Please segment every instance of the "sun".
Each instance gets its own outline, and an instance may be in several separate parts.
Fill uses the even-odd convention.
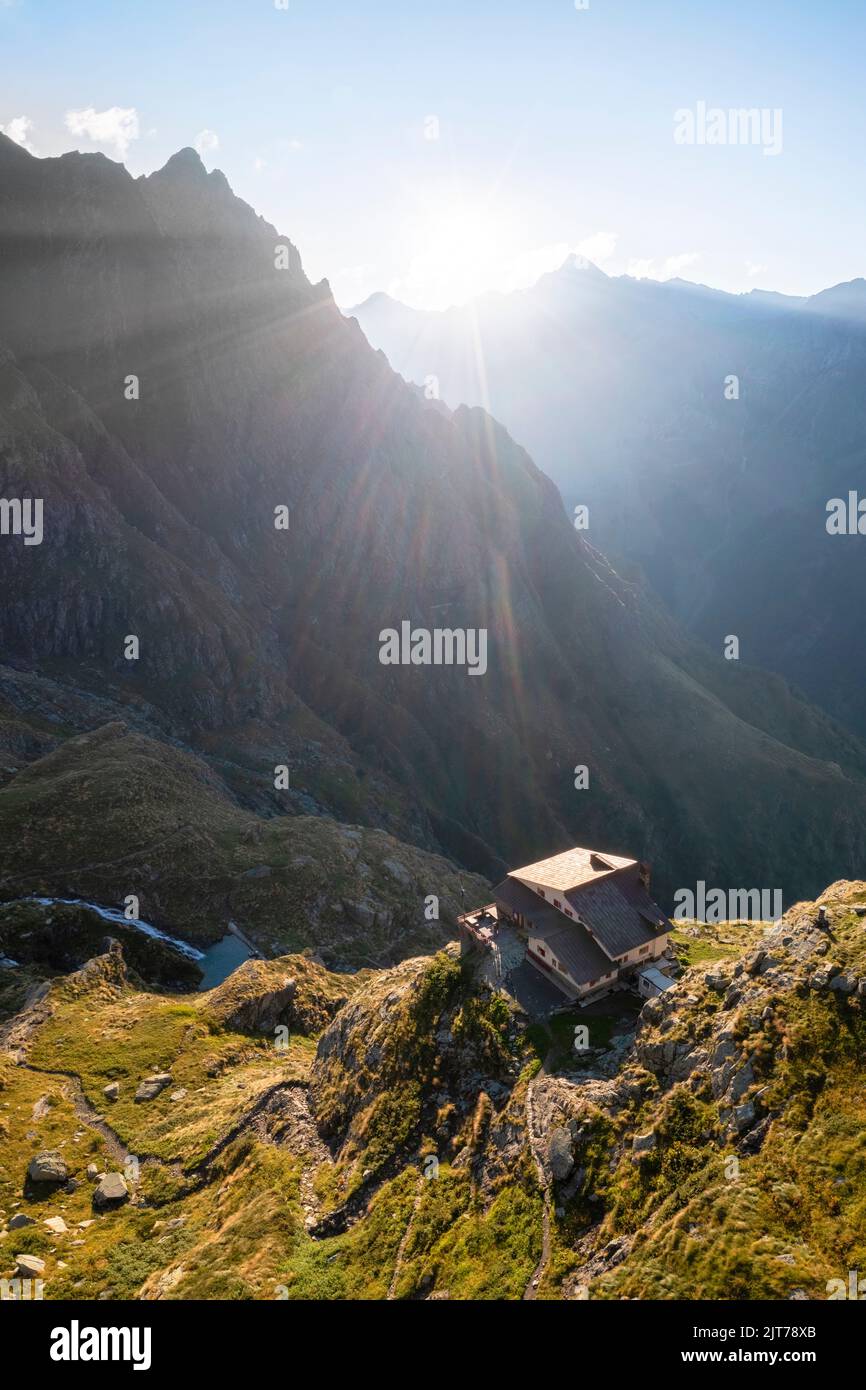
[[[508,262],[515,254],[516,222],[511,212],[489,199],[451,196],[425,199],[422,209],[409,220],[401,233],[400,260],[407,268],[393,288],[398,298],[419,308],[442,309],[461,304],[487,290],[500,288]]]

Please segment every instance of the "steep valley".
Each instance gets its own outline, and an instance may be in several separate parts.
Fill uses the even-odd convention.
[[[42,544],[11,534],[0,537],[3,589],[0,611],[0,777],[29,800],[26,764],[58,753],[65,739],[121,724],[145,737],[204,761],[239,810],[272,820],[289,817],[375,828],[492,880],[506,866],[571,843],[595,844],[650,860],[661,896],[696,880],[783,888],[786,901],[817,893],[830,878],[857,874],[866,848],[866,747],[773,675],[725,661],[683,634],[646,590],[620,573],[571,526],[556,488],[486,412],[423,401],[338,311],[326,283],[310,284],[295,248],[232,193],[224,177],[184,149],[152,176],[136,179],[100,154],[38,159],[0,134],[0,340],[0,493],[39,497],[45,506]],[[488,671],[474,680],[464,666],[382,665],[380,633],[401,624],[487,632]],[[14,815],[1,878],[52,835],[44,807],[21,828]],[[82,867],[57,847],[54,892],[72,895]],[[122,819],[109,833],[141,882],[147,875]],[[71,816],[89,817],[86,801],[75,796],[56,809],[65,836],[79,837]],[[162,911],[161,869],[150,882],[157,926],[173,927]],[[576,790],[575,768],[587,767],[589,785]]]

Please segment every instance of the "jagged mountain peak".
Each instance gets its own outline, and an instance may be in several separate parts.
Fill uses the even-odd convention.
[[[150,177],[155,177],[169,175],[188,175],[205,176],[207,171],[199,154],[193,147],[186,146],[180,149],[170,156],[164,165]]]
[[[580,253],[572,252],[565,259],[559,269],[559,275],[566,275],[578,274],[596,280],[606,280],[610,278],[599,266]]]

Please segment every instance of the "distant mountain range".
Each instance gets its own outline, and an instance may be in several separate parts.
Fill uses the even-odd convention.
[[[527,295],[483,305],[485,355],[498,382],[494,403],[524,441],[538,422],[537,451],[561,479],[569,467],[593,510],[589,535],[576,532],[553,483],[488,412],[425,400],[336,308],[327,283],[310,284],[295,249],[186,149],[146,179],[97,154],[39,160],[0,136],[0,498],[44,501],[43,543],[0,536],[0,732],[5,834],[19,881],[0,890],[17,897],[31,844],[56,896],[74,879],[96,899],[100,872],[118,893],[127,872],[142,889],[171,857],[167,829],[182,837],[184,883],[220,873],[205,899],[228,918],[236,876],[269,871],[238,843],[262,828],[222,809],[224,797],[261,819],[285,814],[369,825],[487,876],[578,842],[651,860],[660,897],[699,878],[722,885],[782,887],[786,901],[861,870],[866,850],[866,747],[753,662],[770,661],[756,630],[772,632],[799,566],[811,561],[808,522],[831,478],[847,486],[864,406],[848,393],[862,349],[858,331],[823,317],[675,286],[637,285],[574,272],[552,276]],[[165,817],[153,745],[190,749],[215,778],[213,822],[184,841],[183,817]],[[413,628],[487,631],[486,675],[458,666],[382,664],[382,631]],[[625,543],[633,523],[652,577],[682,611],[690,587],[695,625],[713,637],[710,649],[685,634],[643,584],[614,568],[595,543],[603,534]],[[744,663],[724,662],[712,619],[715,574],[728,567],[743,609],[724,612],[724,631],[742,631]],[[826,368],[818,421],[789,384],[806,351]],[[72,737],[108,726],[98,788],[88,800],[88,743],[58,761],[52,753]],[[370,869],[359,852],[345,889],[339,868],[328,881],[326,847],[314,879],[338,904]],[[280,862],[281,893],[310,895],[309,852]],[[141,816],[111,813],[113,790],[124,801],[126,753],[134,757]],[[770,404],[787,428],[758,447],[746,424]],[[834,401],[847,403],[835,461],[818,472]],[[755,603],[755,584],[777,557],[779,598]],[[741,402],[722,400],[721,368],[741,372]],[[169,892],[157,893],[150,921],[170,929]],[[432,342],[461,342],[447,315]],[[589,768],[589,788],[575,789],[576,766]],[[430,350],[448,399],[452,381]],[[822,640],[801,614],[813,652]],[[857,623],[850,602],[838,626]]]
[[[804,299],[761,291],[735,296],[675,279],[664,283],[608,275],[575,256],[527,291],[489,296],[440,314],[415,311],[379,293],[349,312],[400,373],[455,408],[462,402],[486,406],[560,486],[568,507],[589,506],[588,538],[633,576],[642,571],[680,620],[719,653],[728,634],[739,636],[741,659],[778,671],[862,736],[866,731],[866,652],[859,611],[866,588],[866,538],[827,535],[827,503],[866,492],[866,280],[858,279]]]

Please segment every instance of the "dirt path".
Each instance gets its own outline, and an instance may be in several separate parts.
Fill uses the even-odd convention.
[[[283,1148],[311,1160],[314,1171],[323,1163],[332,1161],[330,1153],[320,1139],[309,1108],[306,1082],[296,1080],[280,1081],[267,1088],[224,1135],[194,1164],[184,1165],[182,1158],[166,1158],[153,1154],[135,1154],[85,1095],[80,1078],[74,1074],[37,1067],[29,1063],[21,1064],[36,1074],[61,1081],[65,1093],[72,1103],[77,1119],[100,1135],[112,1159],[123,1169],[132,1160],[142,1166],[158,1166],[172,1172],[175,1177],[188,1182],[187,1192],[205,1185],[209,1179],[209,1170],[216,1158],[243,1133],[252,1131],[260,1142]],[[306,1163],[301,1181],[303,1206],[314,1222],[319,1208],[313,1185],[314,1173]]]
[[[309,1094],[306,1083],[296,1083],[285,1085],[271,1093],[257,1113],[246,1118],[244,1127],[252,1130],[260,1140],[289,1150],[304,1160],[300,1178],[300,1202],[304,1215],[305,1230],[316,1239],[314,1230],[321,1216],[321,1204],[316,1189],[316,1179],[322,1168],[333,1164],[331,1153],[320,1137],[309,1105]]]

